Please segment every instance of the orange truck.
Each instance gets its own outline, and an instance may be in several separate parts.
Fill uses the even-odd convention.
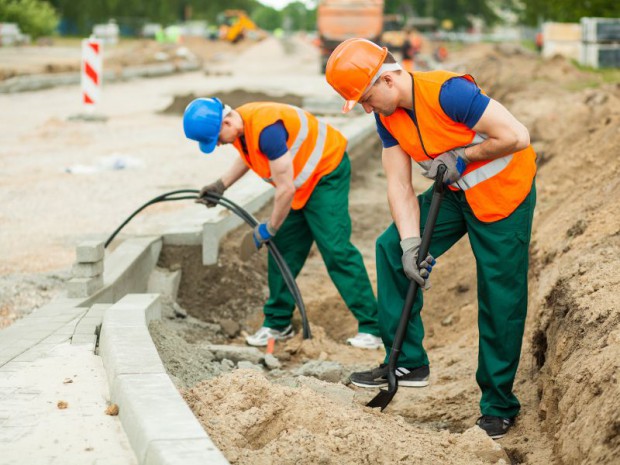
[[[384,0],[320,0],[317,11],[317,27],[319,35],[321,52],[321,69],[324,73],[329,56],[339,43],[349,38],[358,37],[365,38],[375,42],[380,42],[383,25],[383,18]]]

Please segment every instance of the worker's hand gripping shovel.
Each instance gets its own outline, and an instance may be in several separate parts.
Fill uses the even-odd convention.
[[[412,307],[418,291],[419,285],[416,281],[411,281],[409,286],[394,340],[388,363],[388,371],[387,375],[388,385],[387,391],[383,389],[366,405],[372,408],[380,407],[383,411],[394,397],[398,389],[398,380],[395,371],[406,331],[406,328],[410,319]],[[445,165],[439,165],[434,184],[433,194],[422,238],[417,261],[418,266],[426,257],[429,251],[430,243],[440,206],[444,193],[445,186],[443,182],[443,178],[446,171]]]

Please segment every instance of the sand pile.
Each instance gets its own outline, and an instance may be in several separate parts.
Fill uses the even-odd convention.
[[[510,463],[500,446],[488,438],[477,426],[462,434],[430,433],[407,424],[402,418],[388,416],[355,405],[345,406],[306,387],[292,388],[273,384],[254,371],[238,371],[212,380],[201,383],[184,393],[184,397],[203,425],[231,463],[316,465],[321,464],[425,464],[432,463],[473,465]]]

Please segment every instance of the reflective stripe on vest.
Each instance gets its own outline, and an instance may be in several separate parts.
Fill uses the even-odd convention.
[[[451,185],[456,186],[464,191],[471,188],[484,181],[498,174],[509,164],[513,157],[513,154],[512,154],[496,159],[468,173],[456,182]]]
[[[319,120],[318,133],[315,146],[311,154],[303,168],[296,178],[294,180],[295,187],[298,188],[303,185],[313,172],[320,161],[324,150],[327,133],[327,125]]]
[[[318,132],[315,146],[311,154],[305,164],[303,168],[294,179],[294,186],[297,188],[301,187],[314,171],[322,157],[327,135],[327,126],[323,121],[318,121]],[[300,128],[298,133],[289,150],[293,159],[296,157],[302,145],[306,141],[309,131],[308,120],[303,110],[293,106],[300,120]],[[272,178],[263,178],[266,182],[273,183]]]

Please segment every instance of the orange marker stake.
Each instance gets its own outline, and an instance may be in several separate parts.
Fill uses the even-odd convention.
[[[273,354],[275,346],[275,338],[269,338],[268,341],[266,350],[266,354]]]

